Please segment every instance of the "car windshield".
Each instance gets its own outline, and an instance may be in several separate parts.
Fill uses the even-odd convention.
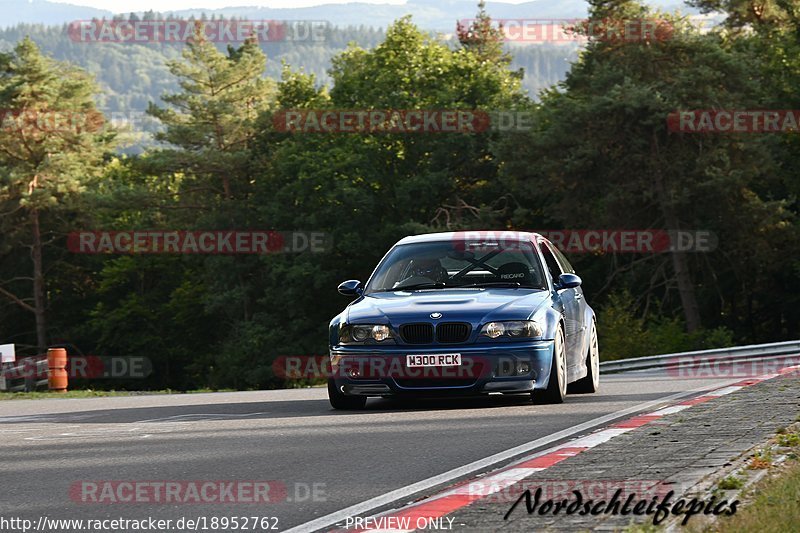
[[[496,243],[457,241],[420,243],[396,246],[381,263],[366,288],[366,293],[408,290],[432,290],[459,287],[481,288],[486,287],[499,287],[545,289],[544,277],[532,245],[526,242]]]

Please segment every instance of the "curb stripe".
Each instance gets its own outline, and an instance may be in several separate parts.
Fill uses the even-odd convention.
[[[689,405],[684,405],[678,404],[673,406],[665,407],[654,412],[650,414],[657,417],[665,416],[663,415],[673,414],[684,410],[690,407]]]
[[[655,421],[663,417],[732,393],[747,387],[790,373],[800,371],[800,364],[782,369],[776,373],[767,374],[751,378],[707,392],[700,396],[661,408],[653,412],[635,416],[550,449],[543,454],[524,458],[489,475],[462,482],[437,494],[399,509],[387,511],[370,518],[375,519],[394,517],[410,519],[411,525],[418,521],[440,518],[485,497],[511,486],[532,474],[543,470],[627,432]],[[407,533],[416,529],[335,529],[331,532],[366,533]]]
[[[637,416],[632,418],[613,425],[610,427],[619,428],[631,428],[631,429],[643,426],[644,425],[660,418],[664,415],[662,414],[651,413],[645,415]]]
[[[586,450],[588,448],[571,446],[566,446],[562,447],[558,447],[555,451],[530,459],[524,459],[515,466],[534,468],[536,468],[543,470],[560,462],[576,455]]]

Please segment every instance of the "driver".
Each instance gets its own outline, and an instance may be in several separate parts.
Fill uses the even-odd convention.
[[[428,278],[435,282],[444,282],[448,280],[449,276],[447,271],[441,264],[440,260],[436,259],[415,259],[412,264],[409,272],[411,276],[418,276]]]

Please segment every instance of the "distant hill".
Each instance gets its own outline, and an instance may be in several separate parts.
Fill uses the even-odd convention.
[[[19,24],[10,28],[0,29],[0,52],[9,50],[26,35],[30,36],[47,55],[79,65],[95,76],[102,92],[97,103],[112,121],[114,117],[134,113],[138,122],[132,126],[138,130],[150,130],[155,123],[142,115],[150,102],[159,102],[163,93],[179,91],[177,80],[168,71],[166,61],[180,57],[181,45],[116,43],[91,44],[74,42],[68,37],[66,25]],[[363,27],[329,28],[322,42],[271,42],[260,45],[268,57],[266,67],[267,75],[273,78],[280,77],[281,61],[288,63],[292,68],[315,74],[319,83],[329,83],[328,70],[331,66],[331,57],[343,51],[349,42],[355,42],[366,48],[371,48],[384,40],[386,34],[381,30]],[[572,62],[578,57],[578,44],[557,45],[544,44],[540,45],[509,47],[513,57],[512,69],[524,68],[523,86],[531,96],[563,79]],[[145,140],[134,141],[134,152],[146,144]]]
[[[52,25],[57,25],[74,20],[108,17],[112,15],[112,12],[78,5],[52,2],[44,0],[0,0],[0,27],[9,27],[21,23]]]
[[[338,26],[360,26],[385,27],[404,15],[411,14],[416,24],[422,28],[430,30],[452,31],[457,20],[473,17],[477,10],[477,0],[410,0],[403,5],[358,3],[342,4],[321,4],[313,7],[301,8],[233,7],[212,10],[206,9],[181,10],[171,13],[181,16],[217,15],[243,17],[251,19],[307,20],[327,21]],[[112,12],[71,4],[56,3],[45,0],[3,0],[0,4],[0,27],[9,27],[21,22],[46,25],[66,23],[70,21],[113,16]],[[487,10],[493,18],[578,18],[587,15],[587,5],[586,0],[533,0],[519,4],[492,2],[487,3]],[[678,0],[653,0],[650,4],[667,10],[680,9],[687,13],[697,13]],[[232,3],[246,3],[248,0],[231,0]]]
[[[108,115],[144,112],[149,102],[158,102],[164,93],[178,90],[177,81],[167,70],[166,61],[179,57],[182,46],[162,43],[139,44],[129,43],[90,44],[72,41],[68,36],[66,24],[76,20],[113,17],[115,13],[76,5],[56,3],[45,0],[0,0],[0,51],[7,51],[26,35],[30,35],[47,54],[79,65],[95,75],[103,92],[98,105]],[[456,21],[473,17],[477,10],[477,0],[411,0],[405,5],[371,4],[358,3],[285,9],[235,7],[213,10],[186,10],[165,14],[183,18],[203,15],[230,18],[327,21],[331,23],[322,42],[275,42],[261,43],[268,58],[266,69],[270,77],[279,78],[282,60],[293,67],[316,75],[319,84],[330,82],[327,72],[331,65],[331,57],[341,52],[351,41],[369,49],[384,40],[383,28],[404,15],[411,13],[415,24],[425,30],[453,35]],[[557,44],[511,44],[507,47],[513,57],[512,69],[524,69],[523,86],[533,98],[542,89],[562,81],[581,48],[577,43]],[[579,18],[586,15],[585,0],[534,0],[516,5],[499,2],[489,2],[486,9],[494,19],[547,18]],[[676,7],[680,5],[673,0],[659,0],[658,5]],[[147,130],[152,121],[134,127]],[[162,16],[148,14],[149,19]],[[249,0],[230,0],[243,3]]]

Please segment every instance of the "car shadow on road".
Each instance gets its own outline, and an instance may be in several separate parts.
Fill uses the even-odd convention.
[[[262,402],[215,403],[192,405],[157,406],[86,410],[62,413],[10,416],[0,416],[0,427],[12,424],[51,423],[80,424],[141,423],[167,423],[278,418],[289,418],[313,416],[339,416],[343,415],[428,410],[475,409],[531,404],[530,396],[514,396],[494,397],[458,398],[370,399],[365,409],[357,411],[342,411],[333,409],[327,399],[295,401],[291,400]]]
[[[406,412],[486,409],[530,406],[533,413],[556,409],[560,410],[572,404],[582,404],[642,402],[663,397],[664,392],[646,394],[605,395],[601,393],[590,395],[568,395],[564,405],[534,405],[529,395],[493,395],[481,397],[371,398],[363,410],[348,411],[334,410],[326,399],[285,400],[242,402],[235,402],[135,407],[120,406],[113,409],[97,409],[58,413],[11,416],[0,416],[0,428],[11,424],[52,423],[76,424],[163,423],[284,418],[318,416],[339,416],[374,415],[390,412]]]

